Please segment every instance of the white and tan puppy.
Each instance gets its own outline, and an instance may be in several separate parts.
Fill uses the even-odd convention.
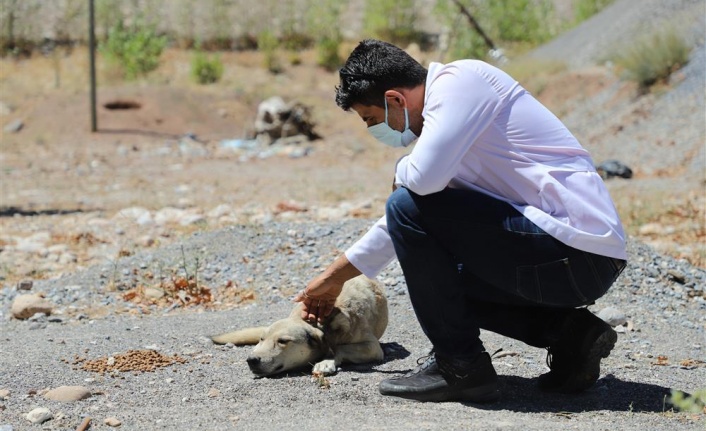
[[[379,340],[386,328],[388,321],[387,299],[380,285],[375,281],[359,275],[345,283],[332,312],[322,324],[313,324],[301,318],[302,304],[296,304],[289,317],[275,322],[268,327],[250,328],[214,336],[212,338],[215,344],[256,345],[247,360],[250,369],[256,376],[267,376],[314,364],[313,372],[325,375],[333,374],[342,363],[363,363],[381,361],[384,355]]]

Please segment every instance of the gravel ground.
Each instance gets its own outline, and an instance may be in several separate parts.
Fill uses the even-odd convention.
[[[115,416],[123,429],[326,429],[537,429],[595,429],[656,430],[697,429],[704,426],[704,415],[673,412],[664,400],[672,388],[689,392],[699,389],[706,380],[706,296],[706,271],[659,255],[642,243],[629,243],[630,264],[611,291],[590,308],[596,313],[610,306],[625,316],[615,350],[603,363],[601,380],[586,394],[570,397],[541,394],[535,387],[536,376],[546,371],[545,352],[487,332],[482,335],[488,351],[503,349],[493,360],[500,377],[503,398],[499,403],[487,406],[454,403],[426,404],[383,397],[376,392],[379,380],[411,369],[430,347],[413,316],[400,268],[393,263],[381,276],[390,302],[391,322],[382,340],[387,355],[383,363],[366,366],[347,366],[324,382],[313,380],[306,370],[275,378],[254,379],[244,361],[250,349],[212,345],[206,336],[231,329],[267,324],[288,314],[291,296],[312,276],[312,268],[320,268],[369,226],[371,220],[360,219],[331,222],[273,223],[235,227],[191,236],[182,243],[124,258],[116,266],[102,265],[54,280],[36,282],[31,291],[43,292],[57,306],[51,318],[40,317],[22,321],[7,319],[8,306],[20,292],[9,288],[0,291],[3,315],[0,348],[5,353],[0,362],[0,389],[9,390],[0,421],[8,429],[74,429],[84,417],[91,417],[95,428],[107,428],[103,419]],[[198,259],[200,279],[213,290],[216,306],[147,306],[124,300],[123,286],[135,285],[149,268],[193,267]],[[93,360],[141,349],[154,349],[168,356],[176,354],[188,361],[151,372],[96,374],[71,364],[78,358]],[[88,387],[93,396],[79,402],[65,403],[45,399],[44,390],[64,385]],[[55,417],[42,426],[30,424],[23,416],[38,406],[48,408]],[[102,319],[71,312],[72,308],[84,309],[89,304],[101,304],[108,311]],[[253,292],[241,304],[223,304],[230,291],[239,289]]]
[[[706,8],[705,0],[641,0],[638,4],[631,0],[615,0],[602,11],[564,34],[533,51],[531,55],[538,58],[547,58],[559,60],[574,68],[584,68],[606,60],[608,55],[615,53],[617,49],[628,47],[631,41],[666,28],[673,28],[681,32],[688,41],[695,44],[703,44],[705,31],[703,19]]]
[[[612,310],[620,336],[612,355],[603,362],[601,380],[587,393],[571,397],[547,395],[536,390],[536,377],[546,371],[545,352],[487,332],[482,335],[488,351],[504,349],[493,358],[504,396],[499,403],[487,406],[454,403],[426,404],[383,397],[377,391],[378,381],[413,368],[429,347],[412,312],[401,271],[394,263],[380,275],[390,303],[390,324],[382,342],[387,356],[381,364],[343,367],[337,375],[316,381],[305,370],[274,378],[253,379],[244,361],[250,349],[213,345],[206,336],[236,328],[264,325],[289,314],[291,296],[366,230],[373,220],[362,218],[313,216],[309,211],[290,221],[266,216],[231,220],[228,228],[207,227],[184,238],[151,233],[144,238],[145,244],[163,241],[167,246],[129,250],[130,254],[110,262],[103,257],[120,255],[120,247],[99,241],[101,229],[124,229],[114,219],[79,214],[73,224],[99,233],[72,238],[77,241],[97,241],[97,256],[91,266],[47,280],[36,280],[27,292],[8,285],[0,289],[0,430],[74,430],[89,416],[93,429],[107,429],[104,419],[116,417],[122,430],[167,429],[371,429],[644,430],[705,429],[706,415],[674,411],[665,401],[672,389],[692,392],[706,386],[706,270],[666,256],[631,238],[629,244],[630,263],[613,288],[590,309],[596,313]],[[609,184],[612,192],[623,187],[672,188],[703,181],[704,155],[704,25],[685,20],[696,44],[691,63],[674,77],[672,92],[613,104],[622,86],[610,86],[572,109],[564,119],[598,160],[617,158],[646,176],[687,165],[684,174]],[[537,51],[538,55],[562,58],[576,67],[588,67],[606,47],[640,30],[638,23],[655,23],[664,17],[703,17],[704,1],[644,1],[637,7],[630,0],[621,0],[573,32]],[[176,354],[187,361],[147,372],[114,372],[103,375],[81,369],[81,364],[142,349],[153,349],[169,356]],[[10,307],[18,296],[41,292],[54,309],[50,316],[36,315],[24,321],[10,318]],[[75,403],[46,399],[47,390],[64,386],[83,386],[91,396]],[[24,417],[35,408],[48,408],[54,419],[34,425]],[[66,249],[46,250],[61,266],[77,260]],[[198,285],[210,290],[177,292],[189,276],[198,276]],[[28,240],[26,253],[35,253],[36,244]]]

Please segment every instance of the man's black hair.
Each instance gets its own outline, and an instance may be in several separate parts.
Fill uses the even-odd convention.
[[[384,92],[394,87],[413,88],[425,82],[428,71],[418,62],[399,47],[386,42],[371,39],[367,39],[360,42],[358,46],[352,51],[345,64],[339,71],[340,79],[340,85],[336,87],[336,104],[347,112],[355,104],[361,104],[367,106],[384,106]]]

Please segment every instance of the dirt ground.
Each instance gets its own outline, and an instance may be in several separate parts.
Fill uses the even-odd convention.
[[[99,213],[108,219],[125,208],[138,207],[154,210],[171,207],[210,210],[224,203],[234,208],[275,213],[284,206],[334,206],[351,203],[366,216],[379,215],[390,187],[393,165],[402,153],[375,143],[354,113],[344,113],[332,101],[338,77],[315,66],[315,52],[281,54],[287,65],[283,74],[273,75],[264,70],[261,55],[252,52],[219,54],[226,68],[222,81],[214,85],[198,86],[189,77],[190,52],[171,50],[165,53],[161,67],[143,80],[125,84],[105,63],[98,64],[98,133],[90,133],[86,50],[78,49],[55,57],[38,56],[24,60],[0,59],[0,100],[3,110],[0,120],[3,127],[17,119],[24,125],[18,132],[1,131],[1,156],[0,249],[41,230],[82,223],[81,213]],[[685,186],[677,176],[672,181],[683,186],[674,188],[667,206],[661,193],[653,193],[654,201],[634,200],[634,184],[624,180],[610,180],[609,185],[629,234],[653,244],[662,251],[704,266],[703,225],[693,228],[694,220],[704,220],[704,199],[700,184]],[[310,105],[321,139],[307,143],[312,149],[306,156],[295,158],[279,155],[269,157],[223,148],[222,141],[250,137],[258,104],[273,95]],[[575,72],[557,72],[542,82],[542,90],[538,97],[560,117],[575,102],[610,84],[611,76],[595,71],[576,78]],[[25,277],[52,277],[56,272],[32,270],[30,260],[24,269],[10,268],[6,262],[0,270],[4,283],[13,283]],[[74,240],[69,245],[78,258],[61,266],[62,273],[92,262],[86,258],[94,244]],[[109,110],[104,105],[115,101],[136,103],[139,109]],[[172,230],[171,239],[194,230],[194,226]],[[670,226],[660,231],[659,240],[655,242],[653,226]],[[53,234],[48,246],[61,242],[62,236]],[[631,179],[649,184],[650,178]],[[627,89],[622,97],[633,97]],[[292,65],[295,58],[302,64]]]

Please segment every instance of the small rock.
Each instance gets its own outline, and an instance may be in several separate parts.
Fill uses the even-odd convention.
[[[33,285],[33,281],[31,280],[22,280],[17,283],[16,289],[19,290],[23,290],[27,291],[32,289]]]
[[[197,214],[187,214],[178,222],[183,226],[187,226],[205,222],[206,220],[203,215]]]
[[[217,219],[230,214],[233,212],[232,207],[226,204],[221,204],[211,210],[207,213],[207,216],[212,219]]]
[[[22,320],[27,319],[33,316],[37,313],[43,313],[47,315],[51,314],[54,305],[44,299],[40,294],[25,294],[17,296],[13,302],[11,309],[12,316]]]
[[[12,113],[13,109],[11,106],[4,102],[0,101],[0,116],[6,116],[11,114]]]
[[[210,388],[208,392],[208,397],[211,398],[215,398],[220,396],[221,394],[220,390],[219,390],[215,388]]]
[[[155,213],[154,218],[154,222],[158,225],[163,226],[172,223],[177,223],[181,221],[185,216],[186,212],[181,209],[170,207],[165,207]]]
[[[44,396],[45,398],[56,401],[65,402],[72,402],[81,400],[87,398],[91,396],[90,390],[84,387],[80,386],[62,386],[57,388],[49,390]]]
[[[46,408],[40,407],[41,408],[36,408],[31,411],[26,415],[26,419],[30,421],[31,423],[36,424],[41,424],[53,418],[53,415],[50,410]]]
[[[684,284],[686,280],[686,277],[684,273],[675,269],[668,269],[667,273],[673,280],[681,284]]]
[[[11,392],[7,389],[0,389],[0,400],[5,400],[9,399],[10,393]]]
[[[122,423],[120,420],[114,417],[109,417],[105,419],[104,420],[104,424],[109,426],[112,427],[119,427]]]
[[[659,235],[664,232],[664,228],[661,224],[652,222],[654,223],[647,223],[639,227],[638,232],[641,235],[646,236]]]
[[[38,322],[42,323],[47,321],[47,316],[46,314],[42,312],[38,312],[33,315],[28,319],[27,320],[31,322]]]
[[[627,318],[623,312],[614,307],[606,307],[598,312],[597,316],[607,323],[613,327],[627,324]]]
[[[16,133],[20,131],[23,128],[24,124],[22,120],[18,119],[13,121],[12,121],[6,125],[5,125],[4,129],[3,129],[5,133]]]
[[[144,289],[144,293],[145,297],[157,299],[159,299],[165,296],[165,291],[162,289],[154,287],[149,286]]]

